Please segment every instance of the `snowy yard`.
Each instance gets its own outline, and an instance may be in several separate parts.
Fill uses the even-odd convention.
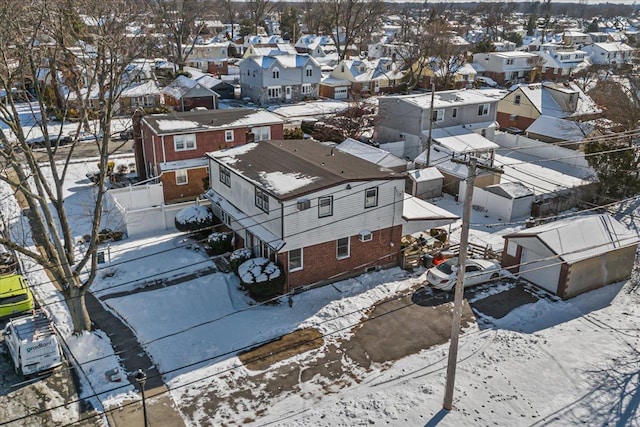
[[[302,372],[331,351],[340,353],[349,346],[356,326],[369,318],[371,306],[421,285],[423,269],[411,274],[397,268],[368,274],[293,296],[292,308],[285,300],[273,305],[251,303],[238,289],[238,280],[234,275],[211,271],[215,265],[203,253],[188,246],[182,234],[169,234],[110,243],[108,262],[91,289],[110,310],[126,321],[157,365],[188,426],[205,424],[309,426],[326,425],[423,425],[430,422],[448,426],[504,425],[521,426],[544,425],[640,425],[638,414],[640,371],[640,296],[635,285],[638,279],[600,289],[564,302],[546,299],[522,306],[501,319],[481,318],[480,326],[472,323],[461,337],[455,396],[455,412],[441,413],[445,379],[447,344],[431,347],[392,363],[374,364],[364,369],[344,354],[336,359],[356,380],[316,376],[307,379]],[[99,332],[71,338],[69,317],[58,294],[40,269],[29,265],[27,271],[39,297],[55,317],[88,377],[82,381],[84,397],[98,392],[101,402],[108,408],[134,396],[134,386],[105,382],[104,371],[119,365],[106,337]],[[238,360],[237,352],[302,327],[314,328],[324,335],[323,347],[287,359],[264,371],[250,371]],[[78,164],[70,176],[67,202],[79,236],[86,232],[82,212],[91,196],[91,185],[83,179],[86,165]],[[503,234],[523,227],[522,223],[505,224],[474,211],[471,241],[500,248]],[[293,390],[262,395],[246,386],[252,381],[275,381],[276,371],[298,365],[301,374]],[[244,402],[244,412],[225,398],[241,391],[257,400]],[[187,276],[182,282],[157,289],[141,289],[159,278],[169,280]],[[462,205],[445,196],[436,204],[460,215]],[[9,191],[1,187],[4,213],[16,209]],[[213,411],[205,405],[205,393],[214,393],[221,402]],[[268,396],[268,400],[258,402],[258,396]]]

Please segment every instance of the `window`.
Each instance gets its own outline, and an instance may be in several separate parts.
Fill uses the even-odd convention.
[[[256,70],[253,70],[252,77],[254,77],[255,79],[256,75]]]
[[[433,110],[432,115],[432,121],[437,121],[437,122],[445,120],[444,119],[444,110],[440,109],[438,110]]]
[[[521,95],[515,95],[514,100],[514,104],[516,105],[520,105],[521,101]]]
[[[580,60],[584,59],[584,54],[576,54],[575,58],[577,59],[575,60]]]
[[[560,60],[565,61],[566,61],[570,59],[570,55],[560,55]]]
[[[269,197],[267,193],[262,190],[256,187],[255,192],[255,205],[259,208],[265,213],[269,213]]]
[[[220,164],[219,178],[222,183],[229,187],[231,186],[230,177],[231,177],[229,169],[221,165]]]
[[[514,59],[507,59],[506,62],[507,65],[513,65],[514,63]]]
[[[303,252],[302,247],[298,249],[293,249],[288,252],[288,267],[290,272],[300,270],[303,268]]]
[[[269,140],[271,139],[270,129],[271,130],[270,126],[264,126],[262,127],[257,127],[251,128],[251,133],[255,134],[254,135],[254,141]]]
[[[226,130],[225,133],[225,141],[228,142],[232,142],[234,139],[234,131],[232,130]]]
[[[274,70],[273,68],[272,74],[272,78],[274,79],[278,79],[279,77],[279,69],[275,68]]]
[[[570,94],[569,97],[569,101],[571,104],[574,100],[574,94]]]
[[[196,139],[194,134],[186,134],[182,135],[174,135],[174,147],[175,151],[179,151],[194,150],[196,149]]]
[[[302,94],[311,94],[312,92],[312,85],[308,84],[303,84],[302,87]]]
[[[349,237],[345,237],[337,240],[337,250],[336,254],[338,259],[342,259],[347,258],[350,256],[350,239]]]
[[[478,106],[478,116],[485,116],[489,114],[489,104],[482,104]]]
[[[176,185],[183,185],[188,184],[188,173],[187,169],[179,169],[175,171],[176,183]]]
[[[312,77],[313,75],[313,69],[310,65],[309,67],[307,67],[305,71],[305,75],[308,77]]]
[[[276,87],[269,87],[268,90],[268,97],[272,99],[276,99],[282,96],[282,87],[278,86]]]
[[[332,216],[333,212],[333,196],[328,196],[324,197],[318,197],[318,217],[320,218],[325,217]]]
[[[378,189],[377,187],[373,187],[365,190],[365,208],[367,208],[374,207],[378,205]]]
[[[458,114],[458,109],[457,107],[452,109],[452,118],[456,118]]]

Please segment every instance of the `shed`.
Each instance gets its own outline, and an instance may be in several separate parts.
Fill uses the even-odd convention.
[[[521,218],[530,216],[534,195],[533,191],[520,182],[505,182],[498,184],[492,185],[482,188],[478,187],[474,188],[473,199],[472,203],[488,214],[497,218],[501,221],[510,221],[517,218]],[[466,190],[466,186],[460,186],[460,193],[459,197],[463,197]]]
[[[405,192],[423,200],[440,196],[442,195],[442,190],[444,177],[436,167],[432,167],[428,168],[424,168],[411,170],[407,172],[407,178]]]
[[[635,232],[631,231],[608,214],[600,214],[568,218],[523,230],[504,236],[505,242],[502,259],[502,266],[515,273],[519,273],[520,277],[565,299],[629,278],[634,264],[637,247],[640,240]]]

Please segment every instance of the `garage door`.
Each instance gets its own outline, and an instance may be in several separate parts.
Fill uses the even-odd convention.
[[[525,279],[555,294],[557,291],[561,268],[560,259],[542,260],[549,255],[541,255],[527,248],[523,248],[520,271],[520,276]]]

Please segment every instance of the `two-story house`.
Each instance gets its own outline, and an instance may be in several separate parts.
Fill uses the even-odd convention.
[[[581,90],[579,86],[572,82],[555,83],[551,82],[545,82],[518,86],[504,97],[498,104],[497,120],[502,128],[516,128],[525,130],[535,122],[540,116],[547,116],[562,119],[569,119],[575,121],[585,121],[597,118],[602,112],[595,102]]]
[[[203,182],[208,176],[206,153],[228,147],[242,145],[248,142],[261,141],[274,138],[283,139],[283,120],[273,114],[263,110],[243,109],[226,109],[220,110],[181,112],[143,116],[139,121],[134,147],[137,171],[142,180],[156,178],[162,183],[165,203],[192,200],[204,192]]]
[[[534,69],[535,63],[537,57],[534,53],[518,51],[512,51],[510,52],[496,52],[478,53],[473,55],[473,62],[481,66],[484,71],[484,75],[503,85],[509,83],[511,84],[524,81],[529,77],[530,72]]]
[[[319,63],[312,57],[306,54],[263,56],[250,56],[243,59],[238,63],[240,74],[240,81],[242,97],[247,97],[257,104],[261,105],[274,104],[286,102],[297,102],[308,99],[317,99],[319,95],[319,85],[321,77],[321,69]]]
[[[621,42],[606,42],[602,43],[595,43],[583,47],[583,50],[588,54],[590,59],[593,64],[612,65],[616,65],[618,66],[631,63],[634,50],[631,46]]]
[[[344,88],[348,87],[347,98],[355,99],[381,93],[396,92],[400,90],[405,79],[405,74],[399,62],[392,58],[386,57],[371,61],[363,59],[346,59],[337,64],[328,77],[320,83],[320,95],[327,98],[338,99],[344,99]]]
[[[486,166],[493,166],[495,151],[499,146],[492,141],[497,127],[496,116],[498,101],[508,92],[496,89],[484,90],[471,89],[435,92],[431,109],[431,93],[411,95],[389,96],[378,98],[379,108],[374,138],[382,146],[386,143],[403,143],[402,153],[395,153],[401,157],[410,159],[427,167],[435,166],[444,176],[443,191],[458,195],[459,182],[466,178],[467,167],[452,160],[463,160],[469,156],[479,157]],[[499,175],[491,173],[482,173],[476,180],[476,185],[480,187],[499,183]]]
[[[591,65],[587,60],[586,52],[573,47],[568,47],[549,44],[544,44],[539,51],[533,52],[537,55],[542,58],[543,62],[540,71],[542,78],[549,80],[568,80],[572,75],[572,73],[579,71]]]
[[[187,59],[187,65],[198,69],[201,71],[216,74],[226,74],[226,67],[229,56],[235,52],[235,49],[229,49],[230,45],[230,42],[220,42],[212,41],[205,44],[194,44]]]
[[[209,153],[210,189],[205,195],[210,201],[215,214],[235,235],[236,247],[251,248],[255,256],[268,257],[281,265],[287,277],[286,289],[326,284],[372,270],[398,265],[403,227],[404,205],[405,175],[372,163],[313,140],[284,140],[261,142]],[[447,223],[455,221],[450,214]],[[423,219],[428,211],[422,211]],[[431,220],[444,220],[440,217]]]

